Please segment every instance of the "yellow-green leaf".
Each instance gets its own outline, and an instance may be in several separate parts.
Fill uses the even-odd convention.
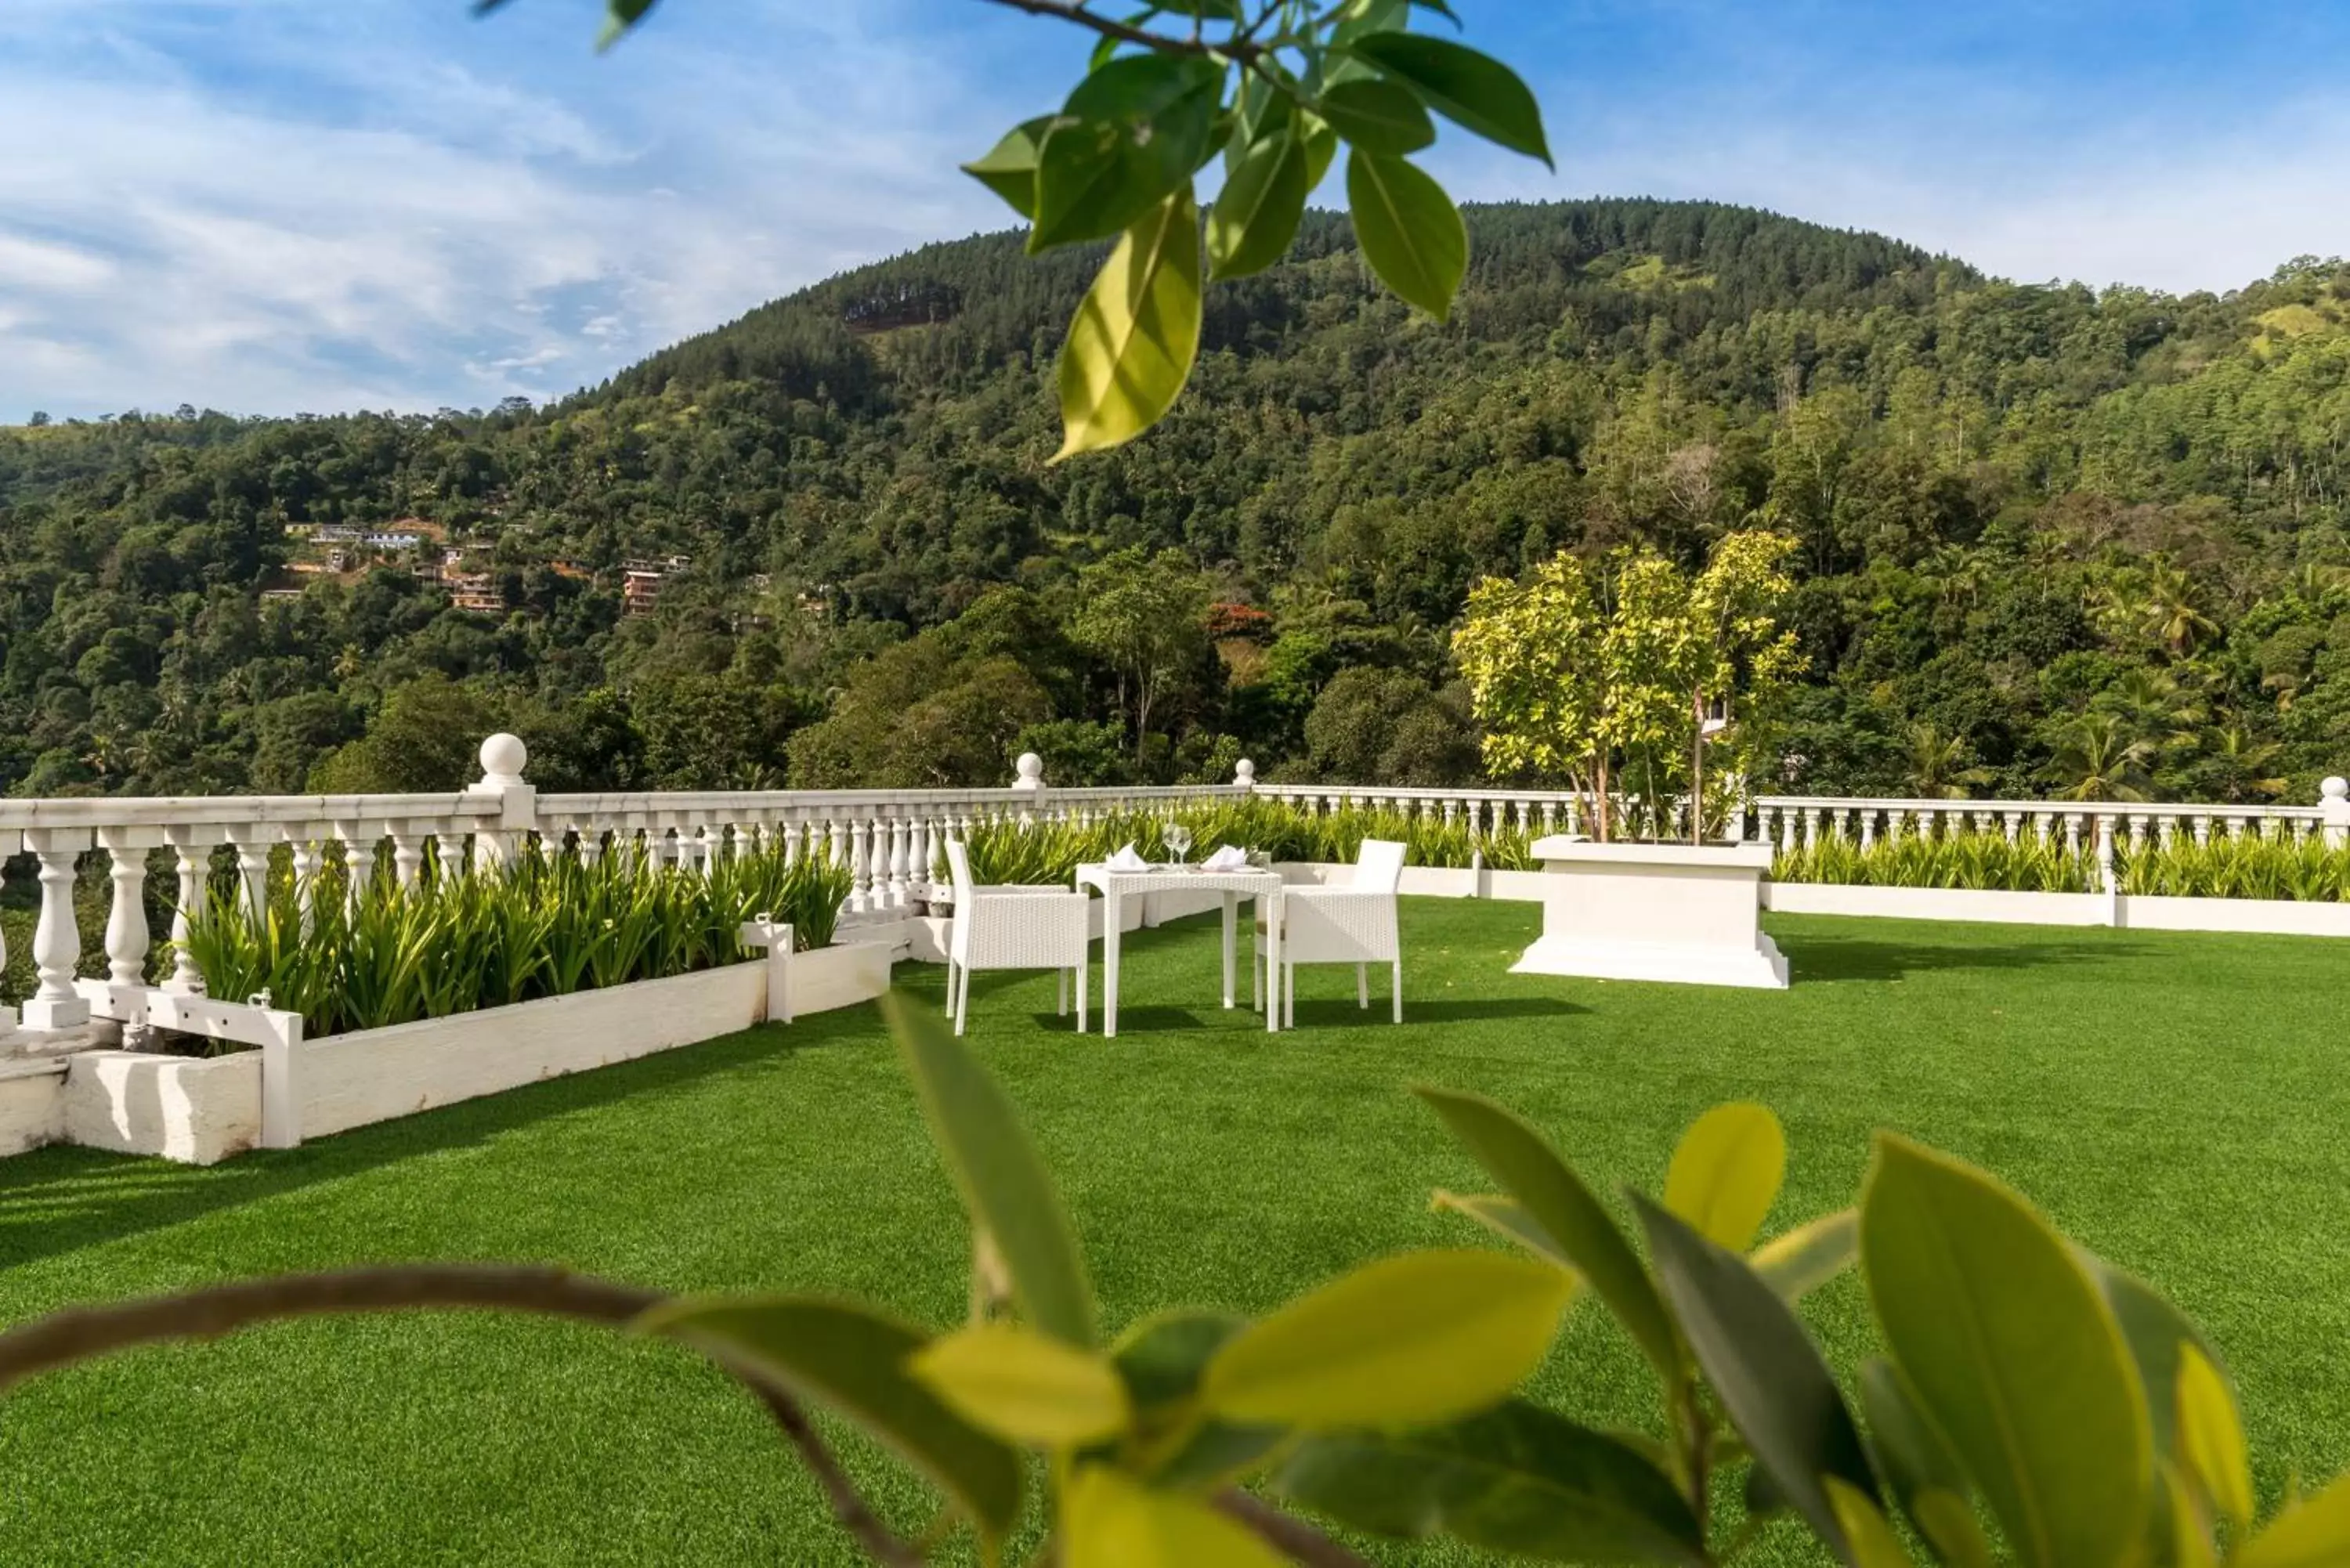
[[[1033,219],[1035,212],[1035,185],[1039,149],[1052,124],[1052,116],[1028,119],[1006,133],[990,151],[961,168],[1001,197],[1024,219]]]
[[[1061,1511],[1061,1559],[1067,1568],[1284,1568],[1287,1562],[1250,1531],[1192,1496],[1153,1490],[1107,1465],[1080,1467],[1064,1493]]]
[[[1201,329],[1201,245],[1196,208],[1188,184],[1142,217],[1118,241],[1076,315],[1059,359],[1059,389],[1066,440],[1055,462],[1082,452],[1115,447],[1140,433],[1163,416],[1180,392],[1196,357]]]
[[[2337,1479],[2317,1496],[2288,1508],[2237,1552],[2230,1560],[2230,1568],[2337,1568],[2350,1561],[2350,1476]]]
[[[1861,1252],[1864,1276],[1885,1340],[1918,1405],[1977,1483],[2023,1568],[2118,1568],[2138,1551],[2151,1518],[2153,1456],[2148,1413],[2135,1365],[2103,1292],[2063,1238],[2022,1199],[1978,1169],[1890,1135],[1880,1135],[1862,1202]]]
[[[1752,1244],[1780,1189],[1785,1168],[1786,1143],[1777,1117],[1765,1106],[1747,1102],[1715,1106],[1696,1119],[1684,1135],[1670,1162],[1663,1196],[1664,1206],[1719,1246],[1744,1252]]]
[[[1100,1440],[1126,1430],[1134,1415],[1125,1384],[1107,1358],[1004,1322],[980,1324],[932,1342],[910,1359],[908,1371],[966,1419],[1014,1441],[1047,1448],[1066,1448]]]
[[[2153,1561],[2166,1568],[2216,1568],[2217,1558],[2210,1534],[2210,1521],[2195,1500],[2191,1483],[2172,1462],[2159,1462],[2157,1487],[2161,1495],[2158,1509],[2157,1539]]]
[[[2178,1373],[2177,1448],[2178,1466],[2199,1485],[2217,1511],[2241,1531],[2250,1523],[2254,1505],[2247,1445],[2236,1403],[2224,1377],[2200,1348],[2190,1343],[2181,1346]]]
[[[1866,1493],[1835,1476],[1825,1477],[1827,1496],[1846,1539],[1856,1568],[1910,1568],[1910,1561],[1884,1514]]]
[[[1226,1342],[1208,1366],[1201,1385],[1203,1407],[1232,1418],[1315,1429],[1405,1427],[1450,1419],[1498,1403],[1541,1363],[1575,1288],[1573,1280],[1555,1266],[1492,1251],[1428,1251],[1404,1254],[1368,1264],[1293,1302]]]
[[[1857,1211],[1848,1208],[1822,1216],[1767,1241],[1749,1253],[1749,1262],[1783,1299],[1794,1302],[1847,1269],[1856,1258]]]
[[[1468,244],[1465,223],[1449,196],[1435,180],[1401,157],[1376,154],[1356,148],[1348,153],[1347,180],[1349,209],[1362,254],[1383,283],[1401,298],[1443,321],[1467,269]]]

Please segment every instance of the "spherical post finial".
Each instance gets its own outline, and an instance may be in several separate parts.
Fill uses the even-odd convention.
[[[2339,775],[2329,775],[2321,782],[2321,794],[2325,800],[2341,801],[2350,797],[2350,780]]]
[[[1253,788],[1255,779],[1255,765],[1252,760],[1243,757],[1235,763],[1235,784],[1243,789]]]
[[[519,783],[528,759],[527,748],[520,738],[509,732],[498,732],[487,738],[480,747],[479,759],[487,783]]]
[[[1044,763],[1039,755],[1032,752],[1021,754],[1015,761],[1016,778],[1012,786],[1015,790],[1036,791],[1045,788],[1043,775]]]

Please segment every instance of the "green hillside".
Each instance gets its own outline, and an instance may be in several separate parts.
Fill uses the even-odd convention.
[[[1809,683],[1783,743],[1784,784],[1819,790],[2307,796],[2318,774],[2350,767],[2350,266],[2304,259],[2226,296],[2013,286],[1895,241],[1711,203],[1607,201],[1471,208],[1471,274],[1449,325],[1413,317],[1367,278],[1341,218],[1311,216],[1290,262],[1210,294],[1201,368],[1167,423],[1130,447],[1056,466],[1050,361],[1094,256],[1025,257],[1012,234],[941,244],[834,278],[671,348],[552,408],[241,421],[207,413],[0,431],[0,779],[17,793],[442,786],[469,775],[472,744],[500,724],[532,741],[543,785],[998,782],[1021,746],[1045,751],[1059,782],[1220,775],[1242,753],[1286,774],[1440,783],[1475,775],[1474,747],[1443,646],[1471,582],[1555,552],[1645,542],[1692,561],[1724,530],[1759,521],[1798,535]],[[652,570],[624,617],[623,569]]]

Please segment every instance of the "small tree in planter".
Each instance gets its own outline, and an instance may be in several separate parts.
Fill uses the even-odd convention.
[[[1775,625],[1775,607],[1793,585],[1781,566],[1794,543],[1779,535],[1751,531],[1727,535],[1694,579],[1654,551],[1617,552],[1595,566],[1565,552],[1544,563],[1524,582],[1489,577],[1476,585],[1452,648],[1472,691],[1486,763],[1495,773],[1564,778],[1594,799],[1594,826],[1602,843],[1615,836],[1617,790],[1626,779],[1638,783],[1648,829],[1661,834],[1670,820],[1666,802],[1676,788],[1689,791],[1691,842],[1702,840],[1708,711],[1715,698],[1734,699],[1746,718],[1738,730],[1740,753],[1752,752],[1794,670],[1794,637]]]

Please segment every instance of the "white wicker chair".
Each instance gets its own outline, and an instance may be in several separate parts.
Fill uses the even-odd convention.
[[[1343,887],[1291,888],[1283,894],[1282,956],[1284,971],[1272,987],[1274,1004],[1284,1009],[1283,1027],[1294,1025],[1296,967],[1302,963],[1353,963],[1357,969],[1358,1004],[1368,1008],[1367,967],[1375,961],[1391,964],[1393,1021],[1402,1023],[1398,893],[1407,847],[1399,843],[1366,838],[1360,845],[1351,880]],[[1264,1000],[1266,944],[1260,928],[1254,972],[1258,1004]]]
[[[954,1033],[962,1034],[967,1015],[970,975],[974,971],[1055,970],[1058,971],[1060,1012],[1067,1012],[1072,971],[1076,980],[1077,1028],[1082,1034],[1087,1026],[1087,971],[1090,955],[1088,895],[1065,888],[1027,886],[978,887],[972,880],[966,845],[951,838],[945,843],[954,901],[949,944],[948,973]]]

